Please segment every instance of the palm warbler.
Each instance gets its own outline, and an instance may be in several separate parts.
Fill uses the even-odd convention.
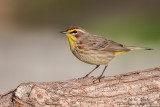
[[[70,46],[70,48],[73,54],[80,60],[84,62],[90,64],[95,65],[97,66],[84,77],[87,77],[95,70],[101,65],[105,65],[105,67],[103,71],[99,77],[98,76],[99,82],[103,74],[107,67],[109,61],[119,54],[133,50],[142,50],[140,49],[147,50],[153,50],[150,48],[139,47],[131,46],[125,46],[123,45],[110,40],[108,40],[100,36],[91,34],[85,30],[80,27],[74,26],[72,26],[65,31],[61,31],[61,33],[66,34],[66,35],[68,38]]]

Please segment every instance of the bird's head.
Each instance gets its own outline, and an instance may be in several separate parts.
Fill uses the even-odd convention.
[[[85,33],[87,33],[85,30],[80,27],[76,26],[72,26],[70,27],[65,31],[61,31],[60,33],[66,34],[69,40],[70,38],[71,40],[76,41],[76,40],[81,38]]]

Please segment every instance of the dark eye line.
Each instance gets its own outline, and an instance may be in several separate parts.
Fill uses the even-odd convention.
[[[75,30],[70,33],[77,33],[77,31]]]

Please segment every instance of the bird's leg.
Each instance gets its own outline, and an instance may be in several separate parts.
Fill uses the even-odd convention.
[[[85,78],[89,76],[93,71],[97,69],[100,65],[97,65],[96,67],[85,76],[82,78]]]
[[[100,80],[102,77],[108,65],[106,64],[104,69],[100,76],[95,80],[93,82],[94,84],[96,80],[99,80],[100,83]]]

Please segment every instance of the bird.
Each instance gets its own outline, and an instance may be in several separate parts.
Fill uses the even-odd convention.
[[[109,40],[103,37],[98,35],[92,34],[88,32],[84,29],[80,27],[76,26],[72,26],[67,29],[67,30],[59,32],[66,35],[68,39],[70,47],[70,49],[74,55],[76,57],[81,61],[86,63],[88,64],[95,65],[97,66],[86,75],[83,78],[87,77],[101,65],[103,65],[105,66],[101,74],[96,80],[99,80],[99,83],[107,67],[109,62],[115,57],[120,54],[134,50],[152,50],[152,48],[141,47],[133,46],[126,46],[119,43],[115,42],[111,40]]]

